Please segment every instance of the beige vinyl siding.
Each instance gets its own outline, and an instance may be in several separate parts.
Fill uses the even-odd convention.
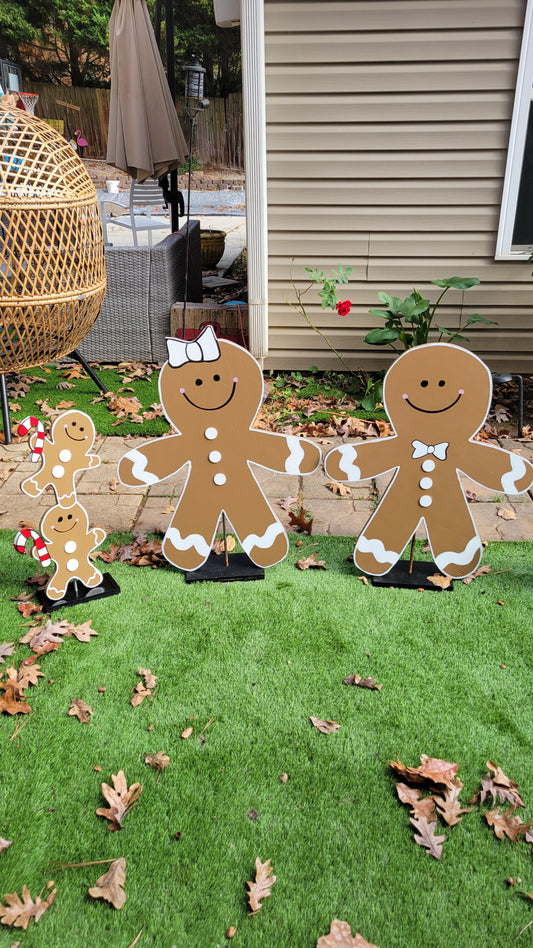
[[[269,263],[269,351],[265,368],[337,367],[337,360],[286,301],[294,301],[290,275],[300,290],[306,285],[304,266],[317,266],[327,271],[338,264],[354,267],[350,282],[339,294],[353,301],[352,314],[343,318],[320,309],[316,293],[308,293],[309,314],[353,367],[377,368],[389,364],[389,350],[366,346],[363,337],[377,322],[367,310],[378,305],[378,290],[405,297],[414,285],[435,299],[439,290],[428,281],[455,274],[479,276],[483,284],[467,292],[451,291],[440,321],[453,327],[474,311],[498,321],[498,326],[470,330],[471,346],[494,369],[533,372],[533,281],[530,263],[493,260],[526,0],[265,0],[265,26]]]

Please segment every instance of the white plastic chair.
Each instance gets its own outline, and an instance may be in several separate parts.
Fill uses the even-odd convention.
[[[134,247],[138,247],[137,231],[148,230],[148,245],[152,247],[152,230],[157,229],[168,229],[170,222],[168,212],[163,218],[159,216],[153,217],[153,211],[157,208],[161,208],[164,203],[163,191],[155,179],[149,179],[141,184],[133,180],[130,188],[129,207],[129,215],[115,216],[107,215],[104,208],[105,198],[102,204],[102,219],[105,243],[108,244],[106,223],[110,223],[132,230]]]

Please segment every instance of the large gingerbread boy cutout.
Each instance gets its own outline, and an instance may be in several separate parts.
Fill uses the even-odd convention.
[[[286,531],[267,501],[250,467],[249,461],[271,470],[297,475],[312,473],[321,461],[320,449],[313,443],[296,437],[255,430],[252,426],[263,397],[263,378],[260,366],[247,350],[229,341],[218,339],[209,325],[193,342],[172,338],[167,340],[169,359],[162,367],[159,384],[161,402],[167,418],[179,433],[160,438],[128,452],[119,462],[118,477],[126,486],[151,485],[172,476],[187,463],[189,470],[185,487],[163,541],[163,553],[172,564],[183,570],[195,571],[208,559],[221,513],[226,513],[248,557],[259,567],[270,567],[282,560],[288,551]]]
[[[447,343],[435,343],[412,348],[400,356],[387,373],[384,384],[384,404],[395,434],[379,441],[353,445],[346,444],[330,451],[325,460],[326,474],[337,481],[360,481],[394,470],[394,475],[382,500],[358,538],[354,553],[354,563],[364,572],[378,576],[385,575],[394,565],[422,519],[425,523],[434,561],[441,572],[455,578],[465,577],[476,569],[482,555],[482,546],[460,482],[459,471],[488,489],[515,495],[526,491],[533,483],[533,466],[518,455],[497,447],[472,440],[484,422],[491,404],[492,382],[489,370],[479,358],[465,349]]]

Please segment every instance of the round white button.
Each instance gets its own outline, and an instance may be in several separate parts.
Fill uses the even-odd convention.
[[[55,465],[52,469],[52,476],[57,479],[59,479],[63,476],[65,472],[64,468],[60,465]]]
[[[58,457],[60,461],[64,463],[68,463],[71,460],[72,456],[71,452],[67,449],[62,449],[59,453]]]
[[[428,459],[423,461],[422,466],[422,470],[426,472],[431,472],[435,469],[435,463],[432,459]]]
[[[419,502],[420,506],[424,507],[428,507],[430,506],[432,502],[432,498],[428,495],[422,495],[419,500]]]
[[[226,477],[223,473],[219,473],[214,476],[213,480],[214,482],[217,486],[221,486],[226,483]]]
[[[66,567],[69,572],[73,572],[78,569],[79,564],[78,560],[74,558],[68,560],[66,566]]]
[[[218,451],[211,451],[208,457],[210,462],[215,463],[221,462],[220,461],[222,456],[220,452]]]
[[[432,479],[429,477],[422,477],[419,483],[419,487],[424,490],[428,490],[432,487],[433,483]]]
[[[64,552],[68,554],[71,554],[75,552],[77,546],[75,541],[71,540],[64,545]]]
[[[209,440],[213,440],[217,437],[218,433],[217,429],[214,427],[209,427],[205,430],[204,434],[205,438]]]

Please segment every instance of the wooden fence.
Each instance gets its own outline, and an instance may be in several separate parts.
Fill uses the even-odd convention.
[[[63,122],[63,133],[67,139],[74,139],[75,129],[81,129],[82,135],[89,143],[83,157],[106,159],[110,90],[84,87],[57,86],[49,84],[25,81],[23,90],[39,94],[39,98],[35,112],[39,117]],[[211,164],[215,166],[244,170],[242,99],[241,93],[234,93],[225,98],[211,99],[209,108],[199,114],[195,135],[194,152],[201,164]],[[177,99],[177,109],[185,136],[189,140],[190,128],[188,119],[184,113],[184,100]]]

